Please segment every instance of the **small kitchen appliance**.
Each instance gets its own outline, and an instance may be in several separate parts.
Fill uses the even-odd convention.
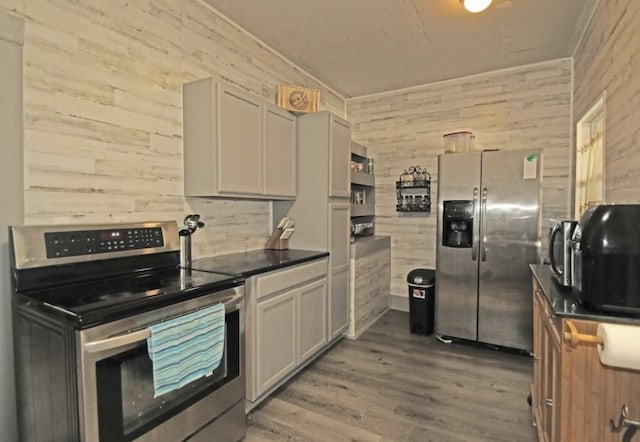
[[[635,315],[640,315],[640,205],[600,205],[587,210],[581,218],[570,243],[572,259],[572,287],[580,303],[585,306],[599,311]]]
[[[10,228],[11,273],[15,291],[12,299],[19,437],[26,441],[128,441],[241,440],[246,432],[244,362],[244,281],[241,277],[179,268],[178,226],[175,221],[102,225],[50,226],[15,226]],[[221,360],[213,372],[156,397],[154,366],[147,348],[147,341],[157,326],[211,308],[224,312],[223,328]]]
[[[570,220],[566,220],[550,219],[549,228],[549,240],[548,249],[551,274],[558,284],[564,287],[571,287],[571,252],[570,241],[578,221]]]

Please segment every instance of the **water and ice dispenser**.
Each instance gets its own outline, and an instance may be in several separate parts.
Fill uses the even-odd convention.
[[[474,219],[473,216],[473,202],[469,200],[453,200],[443,202],[443,212],[442,227],[443,225],[442,245],[447,247],[462,248],[472,248],[473,226]]]

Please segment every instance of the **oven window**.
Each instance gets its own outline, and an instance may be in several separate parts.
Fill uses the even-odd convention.
[[[220,365],[210,376],[196,380],[182,388],[154,398],[152,364],[147,352],[146,342],[133,349],[96,362],[96,382],[100,441],[128,441],[139,437],[159,424],[177,414],[197,401],[239,376],[240,370],[240,360],[239,311],[226,314],[225,350]]]

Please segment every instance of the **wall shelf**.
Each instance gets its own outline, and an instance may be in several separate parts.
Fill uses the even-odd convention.
[[[430,181],[417,181],[408,183],[403,181],[396,181],[396,212],[431,212],[431,190]]]
[[[375,179],[373,175],[367,173],[361,172],[351,171],[351,182],[352,184],[370,187],[375,187]]]
[[[351,204],[351,217],[374,216],[375,214],[375,203],[368,203],[364,204]]]
[[[367,151],[366,147],[352,141],[351,146],[351,214],[352,238],[371,235],[375,234],[375,178],[373,174],[373,160],[367,157]]]

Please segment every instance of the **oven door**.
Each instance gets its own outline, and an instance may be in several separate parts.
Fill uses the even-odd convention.
[[[214,419],[244,400],[245,392],[243,357],[244,337],[244,287],[236,287],[156,310],[79,332],[79,391],[80,429],[84,441],[128,441],[132,440],[181,441],[210,424]],[[152,364],[147,351],[147,339],[150,325],[221,302],[225,304],[225,341],[223,357],[219,366],[211,375],[196,380],[179,389],[154,398]],[[238,425],[244,425],[244,414]]]

